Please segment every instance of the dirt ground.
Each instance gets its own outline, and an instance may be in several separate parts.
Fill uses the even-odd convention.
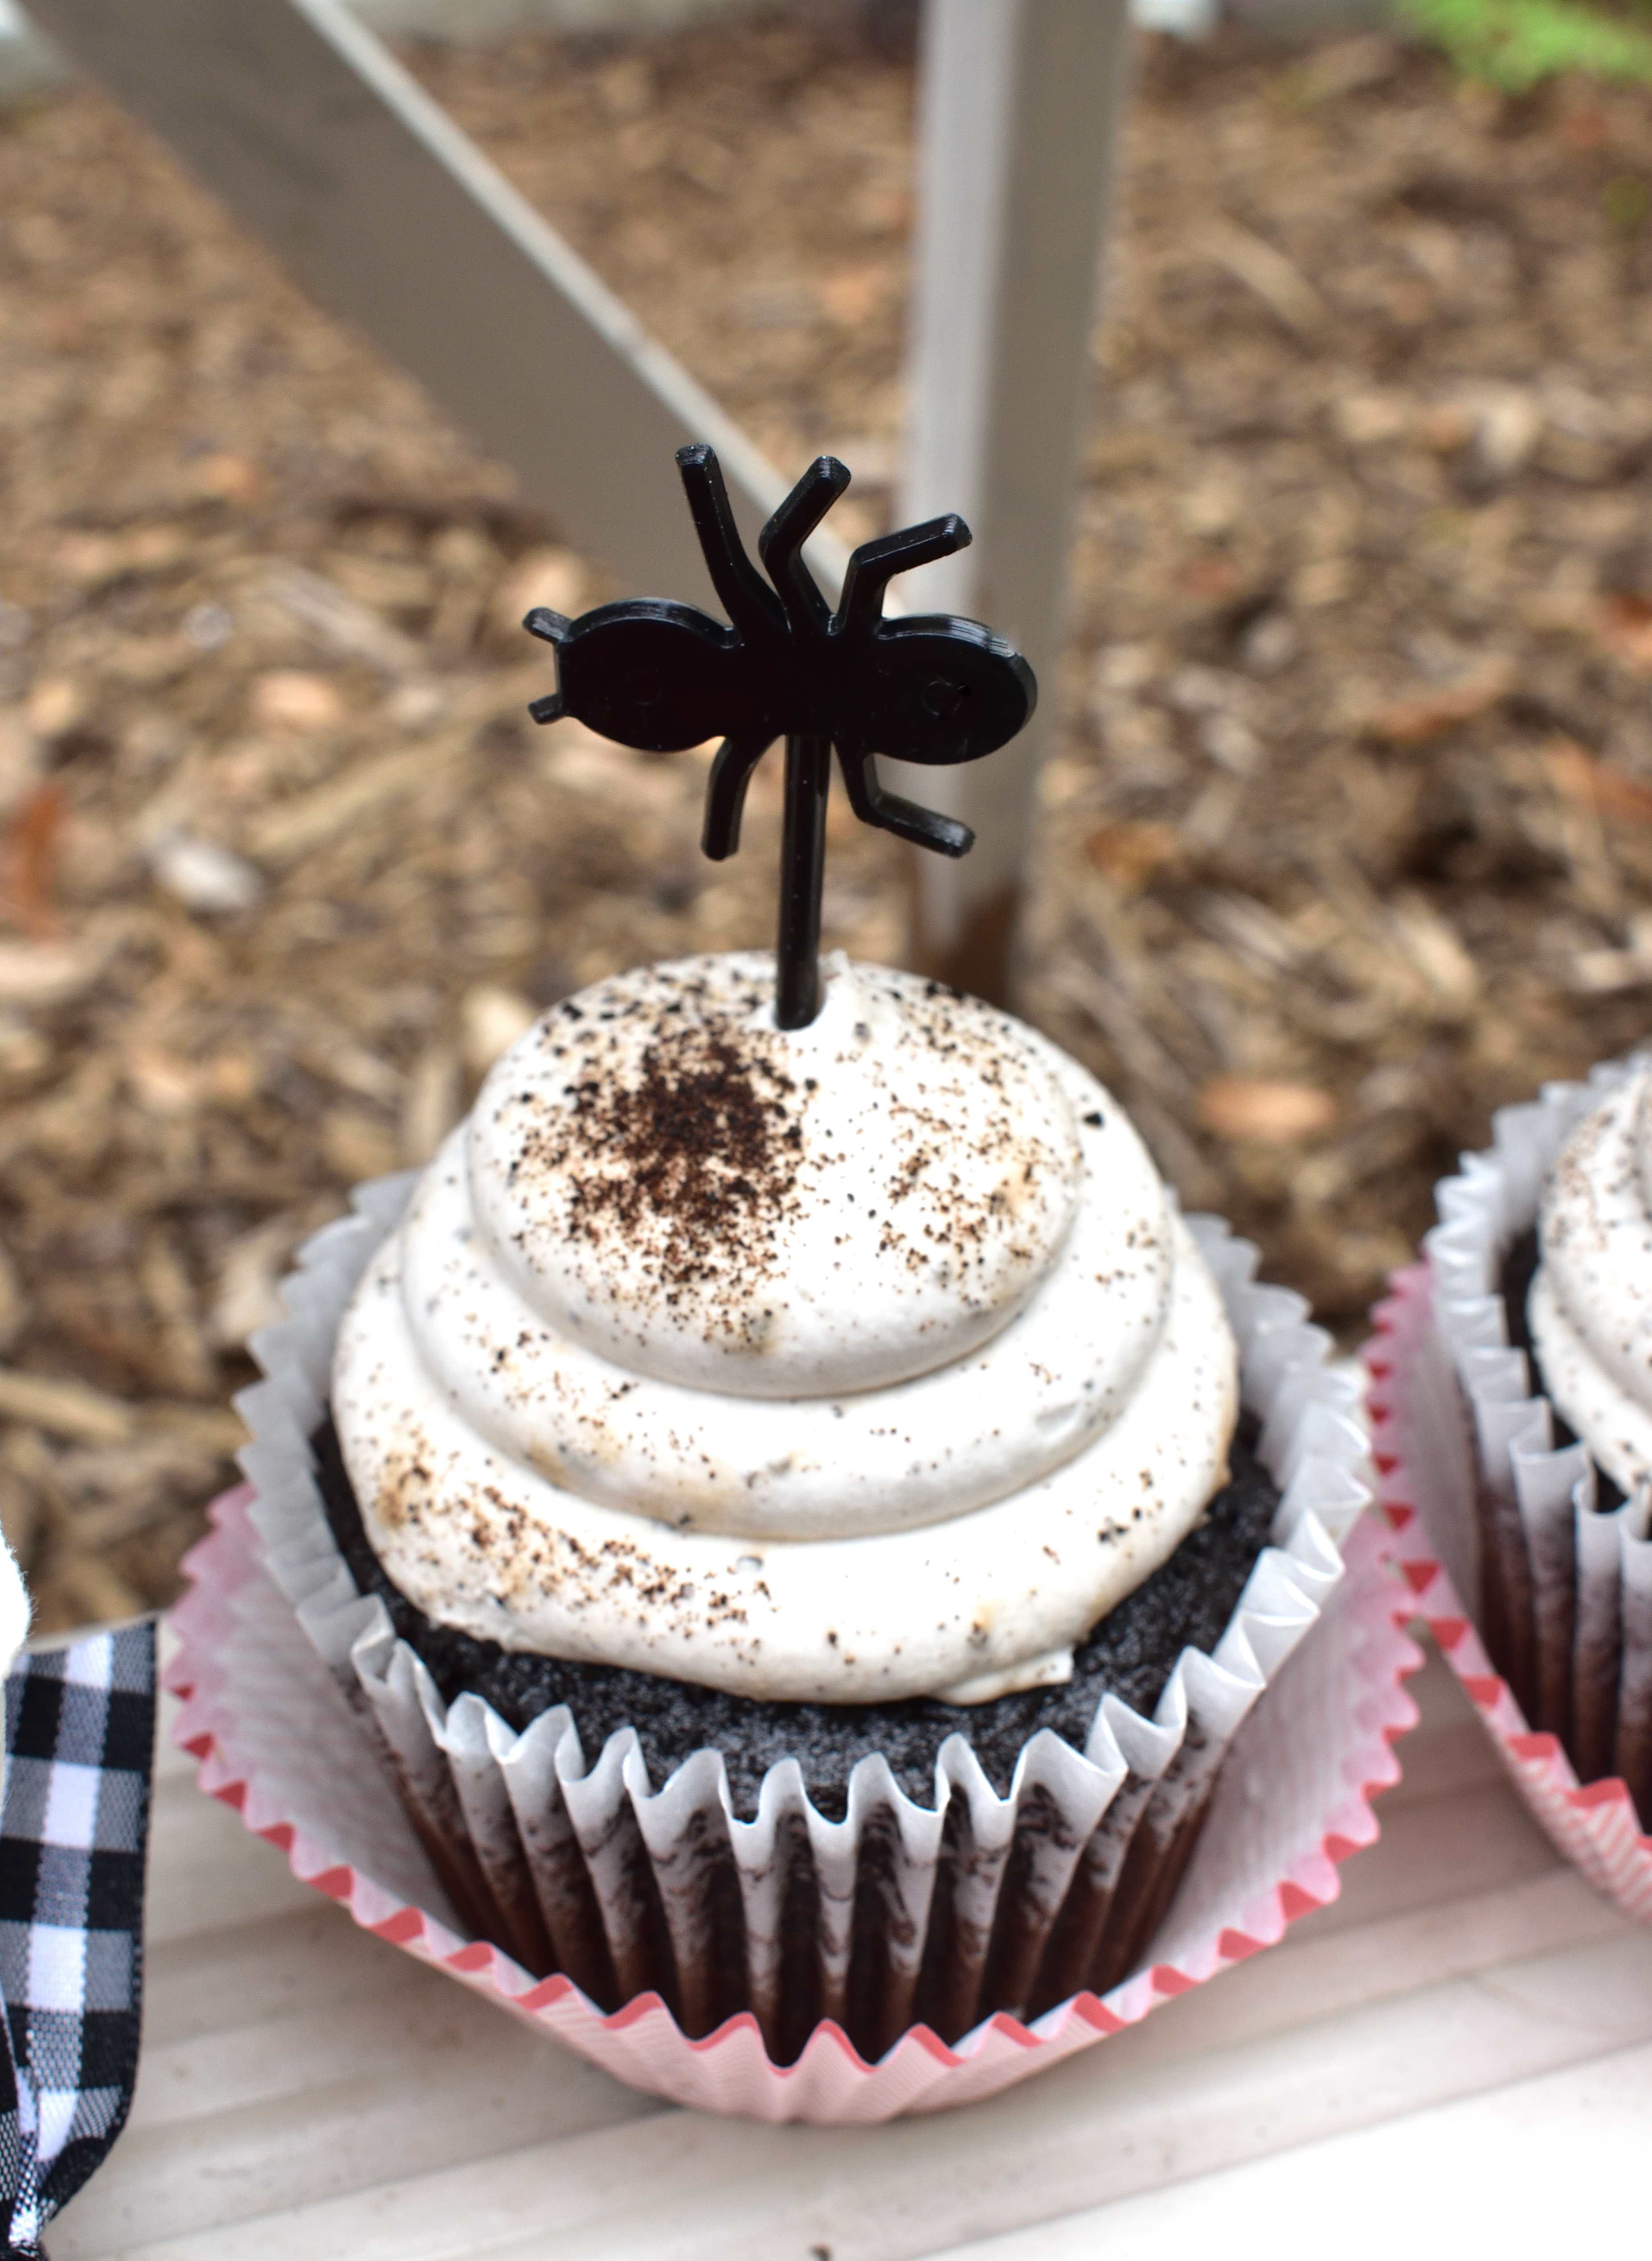
[[[1143,47],[1081,497],[1074,636],[1028,941],[1026,1008],[1117,1087],[1190,1203],[1228,1212],[1345,1338],[1431,1217],[1430,1186],[1499,1105],[1645,1036],[1652,984],[1652,93],[1565,84],[1507,102],[1380,38],[1308,53]],[[240,1432],[226,1405],[291,1249],[363,1178],[422,1158],[534,1008],[626,962],[769,938],[777,802],[764,783],[743,855],[715,871],[695,853],[700,764],[636,757],[523,715],[549,675],[514,623],[529,600],[574,610],[611,591],[370,348],[309,305],[154,146],[92,92],[0,118],[0,1511],[50,1627],[164,1601]],[[535,40],[411,59],[457,118],[786,469],[832,448],[858,473],[844,531],[877,530],[897,454],[910,194],[911,60],[858,30],[782,24],[621,47]],[[827,938],[873,958],[901,952],[901,857],[838,815],[830,857]]]

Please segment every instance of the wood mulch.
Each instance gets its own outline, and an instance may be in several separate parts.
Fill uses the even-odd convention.
[[[1074,633],[1030,925],[1026,1007],[1116,1087],[1191,1202],[1227,1211],[1345,1337],[1429,1219],[1431,1184],[1505,1102],[1645,1036],[1652,987],[1652,94],[1563,83],[1514,103],[1455,83],[1436,61],[1372,37],[1302,54],[1144,46],[1084,468]],[[637,757],[522,714],[549,674],[514,624],[530,600],[571,610],[612,592],[370,348],[308,305],[154,146],[93,92],[76,90],[0,119],[0,1508],[49,1627],[164,1601],[239,1432],[227,1404],[292,1248],[363,1178],[422,1159],[533,1008],[637,958],[767,939],[777,806],[766,779],[742,856],[715,871],[694,852],[700,761]],[[860,475],[840,515],[853,536],[885,523],[901,426],[912,74],[887,13],[614,45],[540,39],[412,58],[438,97],[786,468],[834,448]],[[837,813],[829,872],[828,940],[875,958],[901,951],[901,858]]]

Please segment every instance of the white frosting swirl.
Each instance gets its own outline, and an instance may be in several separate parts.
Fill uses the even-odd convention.
[[[770,962],[751,954],[684,962],[612,980],[557,1008],[496,1067],[478,1097],[466,1141],[469,1193],[495,1266],[545,1324],[634,1375],[721,1393],[783,1400],[879,1387],[952,1362],[994,1335],[1026,1303],[1071,1224],[1081,1171],[1069,1104],[1046,1066],[986,1008],[961,1015],[938,986],[870,969],[829,966],[821,1012],[802,1031],[775,1029]]]
[[[369,1534],[392,1579],[433,1617],[514,1647],[626,1665],[757,1696],[856,1702],[948,1691],[965,1700],[1066,1676],[1074,1643],[1178,1544],[1221,1481],[1236,1407],[1235,1354],[1216,1288],[1122,1111],[1078,1066],[1010,1018],[908,976],[829,961],[825,1006],[809,1030],[774,1030],[767,958],[695,959],[604,984],[545,1017],[499,1066],[364,1278],[340,1331],[333,1403]]]
[[[1539,1213],[1541,1261],[1527,1304],[1533,1341],[1548,1396],[1601,1466],[1627,1493],[1652,1471],[1652,1065],[1642,1065],[1581,1123],[1565,1145],[1546,1182]]]

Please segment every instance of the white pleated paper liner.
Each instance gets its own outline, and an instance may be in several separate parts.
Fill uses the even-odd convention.
[[[287,1847],[298,1871],[349,1901],[357,1918],[478,1984],[639,2085],[703,2106],[767,2116],[872,2120],[981,2095],[1124,2022],[1278,1935],[1287,1920],[1335,1892],[1335,1861],[1375,1834],[1368,1798],[1397,1774],[1389,1745],[1414,1716],[1399,1681],[1415,1664],[1371,1519],[1354,1532],[1343,1577],[1328,1532],[1358,1516],[1363,1441],[1299,1298],[1251,1284],[1253,1252],[1199,1223],[1245,1349],[1245,1387],[1282,1494],[1277,1532],[1214,1655],[1187,1652],[1151,1722],[1110,1700],[1084,1754],[1046,1733],[1029,1741],[1006,1799],[995,1794],[960,1733],[943,1746],[932,1811],[905,1799],[881,1759],[857,1768],[844,1822],[815,1812],[791,1762],[770,1770],[753,1821],[730,1813],[721,1760],[702,1751],[655,1789],[628,1730],[588,1762],[566,1713],[548,1714],[519,1737],[473,1698],[445,1708],[420,1662],[338,1560],[315,1488],[306,1440],[321,1418],[333,1332],[355,1277],[406,1197],[406,1181],[366,1191],[361,1215],[317,1237],[288,1296],[293,1318],[259,1349],[271,1378],[248,1395],[250,1495],[219,1502],[215,1534],[192,1556],[175,1682],[191,1690],[181,1733],[205,1757],[204,1782]],[[1159,1913],[1140,1877],[1174,1882],[1191,1854],[1180,1893],[1151,1950],[1142,1938],[1102,1996],[1078,1982],[1052,1992],[1052,1970],[1091,1967],[1108,1916]],[[801,1985],[812,2010],[804,2045],[768,2051]],[[812,1894],[804,1969],[792,1939],[800,1884]],[[1028,2013],[976,2016],[984,1998]]]
[[[1631,1784],[1644,1800],[1652,1780],[1652,1550],[1641,1498],[1605,1513],[1596,1507],[1596,1468],[1582,1444],[1555,1447],[1554,1406],[1533,1388],[1526,1354],[1510,1346],[1500,1278],[1509,1247],[1533,1224],[1544,1177],[1577,1124],[1633,1065],[1611,1063],[1581,1083],[1550,1084],[1536,1102],[1496,1114],[1492,1151],[1464,1156],[1463,1173],[1440,1184],[1440,1224],[1423,1242],[1427,1260],[1397,1274],[1367,1353],[1379,1493],[1419,1608],[1548,1836],[1627,1914],[1652,1923],[1652,1838],[1641,1828]]]

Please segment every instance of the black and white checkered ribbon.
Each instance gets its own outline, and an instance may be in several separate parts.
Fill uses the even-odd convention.
[[[18,1657],[5,1682],[5,1777],[0,1812],[0,1990],[4,2010],[0,2070],[0,2253],[38,2255],[43,2227],[99,2164],[126,2121],[135,2078],[139,2046],[142,1911],[155,1707],[154,1627],[146,1622]]]

